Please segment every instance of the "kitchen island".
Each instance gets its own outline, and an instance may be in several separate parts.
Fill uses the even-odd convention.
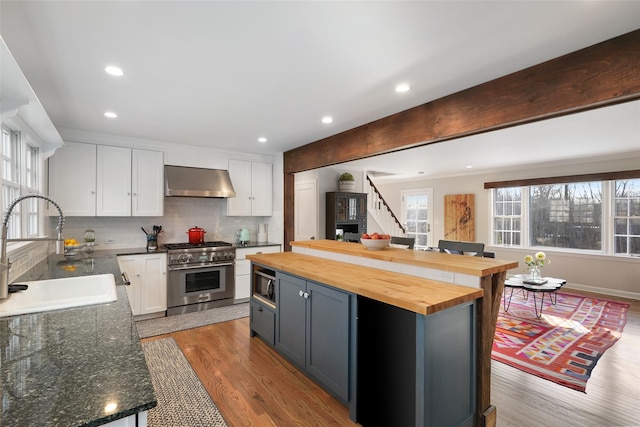
[[[382,397],[358,394],[358,390],[381,390],[366,377],[390,371],[399,373],[383,375],[382,382],[388,390],[398,389],[398,401],[413,401],[414,405],[391,404],[389,421],[397,422],[406,412],[416,412],[403,421],[413,425],[495,425],[495,409],[490,403],[490,352],[504,279],[507,270],[516,267],[518,262],[389,248],[381,251],[368,251],[359,243],[322,241],[291,242],[294,252],[301,246],[307,254],[295,253],[266,255],[249,257],[256,264],[335,288],[354,296],[351,309],[358,314],[351,319],[355,325],[350,333],[356,344],[350,348],[355,364],[351,366],[351,381],[356,400],[364,398],[367,405],[382,408],[394,397],[392,391]],[[362,402],[347,401],[352,419],[359,421],[365,419],[374,424],[380,420],[367,415],[368,410]],[[367,361],[363,354],[363,349],[387,360],[376,373],[361,369]],[[446,414],[465,414],[467,399],[472,399],[473,418],[448,418]],[[453,390],[464,391],[458,400],[443,398]],[[389,343],[383,346],[363,343],[366,339]],[[411,390],[397,384],[413,380]],[[446,282],[461,281],[467,286],[460,286]],[[474,380],[465,382],[464,375],[472,375]],[[434,415],[433,411],[443,411],[446,415]],[[402,350],[397,352],[388,350],[392,346]],[[399,353],[415,355],[405,359]],[[277,323],[275,345],[278,350]],[[362,323],[362,313],[369,321]],[[466,364],[472,356],[472,367]],[[430,353],[437,347],[440,353]],[[442,384],[434,388],[434,381]]]
[[[50,255],[19,278],[16,282],[113,273],[117,284],[117,302],[39,313],[0,318],[0,349],[2,396],[2,412],[0,416],[0,426],[96,426],[114,422],[119,426],[137,425],[135,417],[139,414],[146,419],[145,411],[156,406],[157,401],[148,369],[116,258],[117,253],[143,253],[135,250],[97,251],[89,256],[84,254],[73,260],[68,260],[62,255]]]

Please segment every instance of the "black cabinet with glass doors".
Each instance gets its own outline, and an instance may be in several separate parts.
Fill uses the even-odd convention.
[[[367,231],[367,193],[335,192],[326,192],[326,238],[333,240],[359,241],[359,236]]]

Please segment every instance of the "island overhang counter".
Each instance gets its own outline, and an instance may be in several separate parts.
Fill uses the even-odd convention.
[[[250,256],[255,268],[267,267],[279,272],[329,286],[354,296],[351,309],[358,314],[353,323],[359,326],[351,332],[357,336],[356,345],[351,348],[357,374],[349,380],[360,390],[367,390],[382,384],[386,387],[394,387],[398,380],[392,374],[372,382],[365,378],[371,374],[376,376],[385,371],[397,371],[399,366],[415,365],[408,369],[400,369],[398,377],[410,382],[412,375],[416,377],[415,390],[400,387],[399,400],[413,400],[412,404],[395,411],[392,419],[397,422],[398,412],[412,412],[409,425],[435,425],[444,422],[460,425],[491,425],[495,420],[493,408],[485,404],[489,398],[480,387],[490,387],[490,377],[483,379],[482,374],[486,369],[481,362],[482,346],[487,344],[482,322],[482,313],[492,315],[493,311],[483,307],[487,288],[495,296],[507,270],[514,267],[517,263],[476,258],[472,264],[480,261],[479,265],[459,267],[458,259],[449,264],[453,257],[437,254],[425,265],[441,267],[443,272],[453,272],[478,277],[478,286],[460,286],[409,274],[397,273],[406,265],[420,268],[420,260],[403,250],[365,251],[361,256],[357,255],[361,245],[352,243],[316,241],[308,245],[329,249],[327,258],[297,253],[285,253]],[[433,381],[442,383],[442,390],[446,389],[448,383],[463,389],[471,388],[468,398],[473,399],[473,416],[465,419],[433,418],[431,412],[435,402],[449,412],[463,412],[469,408],[450,408],[451,401],[437,400],[441,390],[433,391]],[[352,419],[362,422],[362,400],[377,406],[388,403],[359,392],[356,396],[360,403],[347,401]],[[392,263],[394,268],[385,269],[363,266],[363,262],[369,255],[376,259]],[[385,361],[375,373],[364,369],[360,365],[370,357],[372,352],[377,365],[381,359]],[[466,383],[450,368],[457,363],[460,371],[473,377]],[[387,344],[378,346],[362,343],[366,339],[374,339]],[[402,336],[417,337],[409,346]],[[412,359],[401,358],[398,353],[412,353]],[[429,352],[437,346],[443,350],[438,354]],[[354,254],[355,258],[351,264],[344,258]],[[337,243],[339,250],[332,252],[330,247]],[[444,375],[436,379],[435,370]],[[300,296],[308,293],[301,287]],[[445,365],[440,369],[434,369],[438,364]],[[410,264],[404,264],[403,260],[410,259]],[[364,358],[363,349],[370,353]],[[277,336],[274,345],[278,349]],[[389,351],[396,347],[399,352]],[[490,370],[490,347],[488,364]]]

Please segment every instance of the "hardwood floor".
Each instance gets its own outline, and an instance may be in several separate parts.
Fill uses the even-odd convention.
[[[142,340],[147,341],[169,336],[174,338],[213,399],[230,427],[243,426],[358,426],[349,420],[347,408],[325,392],[259,339],[249,337],[249,319],[246,318]],[[607,296],[606,298],[631,303],[627,324],[620,340],[600,359],[587,385],[586,394],[578,392],[523,372],[498,362],[492,362],[492,402],[497,408],[497,423],[498,427],[555,426],[640,426],[640,302]],[[571,292],[592,295],[587,293],[566,289]]]

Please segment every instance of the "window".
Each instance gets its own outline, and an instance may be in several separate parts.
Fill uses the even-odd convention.
[[[38,192],[40,175],[39,166],[39,149],[27,142],[25,136],[20,132],[2,125],[2,143],[0,157],[0,163],[2,179],[2,193],[1,193],[3,212],[7,210],[9,204],[21,195]],[[39,232],[39,199],[28,199],[15,206],[8,221],[8,238],[37,236]]]
[[[406,236],[415,238],[414,249],[425,249],[432,245],[430,233],[431,231],[431,219],[433,215],[432,198],[432,189],[425,189],[421,190],[402,191],[402,211],[401,215],[406,231]]]
[[[618,254],[640,254],[640,178],[633,180],[627,180],[615,181],[614,224],[614,252]]]
[[[495,244],[504,245],[520,245],[521,237],[520,227],[522,211],[521,188],[500,188],[495,190],[494,207],[493,234]]]
[[[602,250],[601,218],[602,206],[602,191],[600,182],[561,184],[534,186],[529,187],[529,214],[530,246],[540,246],[579,249],[596,250]]]
[[[3,212],[5,212],[11,202],[19,196],[20,190],[18,167],[19,160],[18,155],[19,140],[20,134],[7,128],[2,127],[2,147],[1,160],[2,170],[2,200]],[[19,207],[16,207],[8,221],[8,237],[13,237],[20,236],[21,229],[20,212]]]
[[[514,187],[494,188],[492,192],[492,228],[493,244],[533,247],[550,247],[629,255],[640,255],[640,179],[625,179],[627,180],[582,182]],[[522,199],[521,194],[529,194],[526,198]]]

